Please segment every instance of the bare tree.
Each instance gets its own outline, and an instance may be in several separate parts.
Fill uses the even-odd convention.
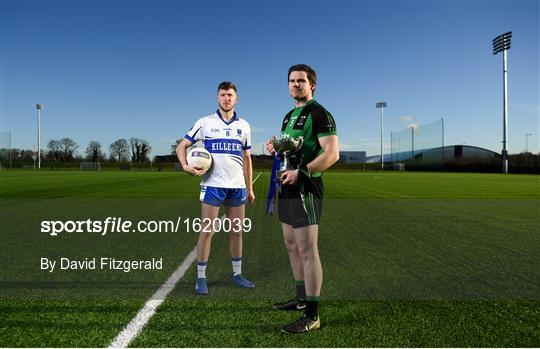
[[[69,161],[73,159],[73,156],[75,152],[78,147],[77,143],[72,139],[68,137],[66,137],[59,140],[60,148],[62,152],[64,160]]]
[[[101,150],[102,147],[99,141],[91,141],[87,147],[85,151],[88,160],[90,160],[93,162],[97,162],[105,157],[105,155]]]
[[[126,159],[128,154],[128,141],[122,138],[117,140],[110,145],[109,149],[111,156],[115,158],[119,162]]]
[[[129,143],[131,154],[131,161],[136,162],[138,162],[139,149],[139,145],[140,141],[138,138],[132,137],[129,139]]]
[[[47,156],[50,160],[54,160],[56,162],[60,160],[62,152],[60,142],[57,140],[51,139],[47,144],[48,153]]]
[[[129,139],[129,143],[131,152],[131,160],[134,162],[140,162],[149,161],[148,155],[151,150],[151,146],[146,140],[133,137]]]
[[[140,156],[141,161],[150,161],[149,156],[148,156],[152,149],[149,143],[145,140],[140,140],[142,141],[140,153],[141,153]]]
[[[26,162],[32,162],[34,157],[34,151],[29,149],[12,149],[12,154],[11,156],[12,160]]]

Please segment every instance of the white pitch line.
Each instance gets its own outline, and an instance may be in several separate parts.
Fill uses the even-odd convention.
[[[196,259],[196,247],[188,255],[182,263],[173,273],[169,278],[154,294],[146,303],[142,309],[138,313],[131,321],[113,341],[109,346],[109,348],[127,348],[133,339],[135,339],[149,320],[155,313],[157,309],[165,299],[170,292]]]
[[[131,342],[135,339],[155,313],[157,309],[163,302],[167,296],[174,288],[178,281],[183,277],[185,273],[196,259],[196,246],[188,255],[178,268],[176,269],[168,279],[153,295],[145,304],[143,307],[131,321],[110,344],[108,348],[127,348]],[[253,181],[255,183],[262,173],[261,171]]]
[[[258,178],[259,178],[262,173],[262,171],[260,172],[259,173],[253,181],[253,185],[255,183]]]

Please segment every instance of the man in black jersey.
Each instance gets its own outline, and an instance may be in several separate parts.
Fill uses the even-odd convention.
[[[322,210],[323,192],[322,173],[339,159],[339,146],[335,122],[331,114],[312,97],[316,86],[316,72],[308,65],[300,64],[290,67],[288,73],[288,83],[290,94],[295,102],[295,108],[286,115],[282,124],[281,135],[297,138],[303,136],[303,146],[293,156],[296,169],[284,172],[279,180],[281,184],[278,204],[279,218],[282,224],[283,235],[296,285],[296,297],[283,303],[273,304],[274,308],[281,310],[304,310],[304,314],[295,322],[282,327],[282,331],[288,333],[301,333],[320,328],[320,320],[317,307],[322,283],[322,268],[317,247],[318,226]],[[274,155],[275,151],[270,140],[267,144],[267,150]]]

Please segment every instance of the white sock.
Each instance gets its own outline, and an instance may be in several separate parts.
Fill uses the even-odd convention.
[[[197,262],[197,266],[198,278],[206,278],[206,274],[205,274],[207,263],[205,262]]]
[[[242,257],[238,257],[240,258],[232,258],[232,263],[233,275],[235,276],[241,274],[242,261]]]

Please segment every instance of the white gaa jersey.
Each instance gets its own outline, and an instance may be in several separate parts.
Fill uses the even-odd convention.
[[[200,185],[226,188],[246,188],[243,170],[243,151],[251,148],[251,140],[250,127],[247,121],[238,117],[236,113],[228,122],[223,121],[219,109],[213,114],[200,118],[187,133],[184,138],[193,143],[198,141],[202,141],[204,146],[212,155],[213,164],[209,171],[204,174]]]

